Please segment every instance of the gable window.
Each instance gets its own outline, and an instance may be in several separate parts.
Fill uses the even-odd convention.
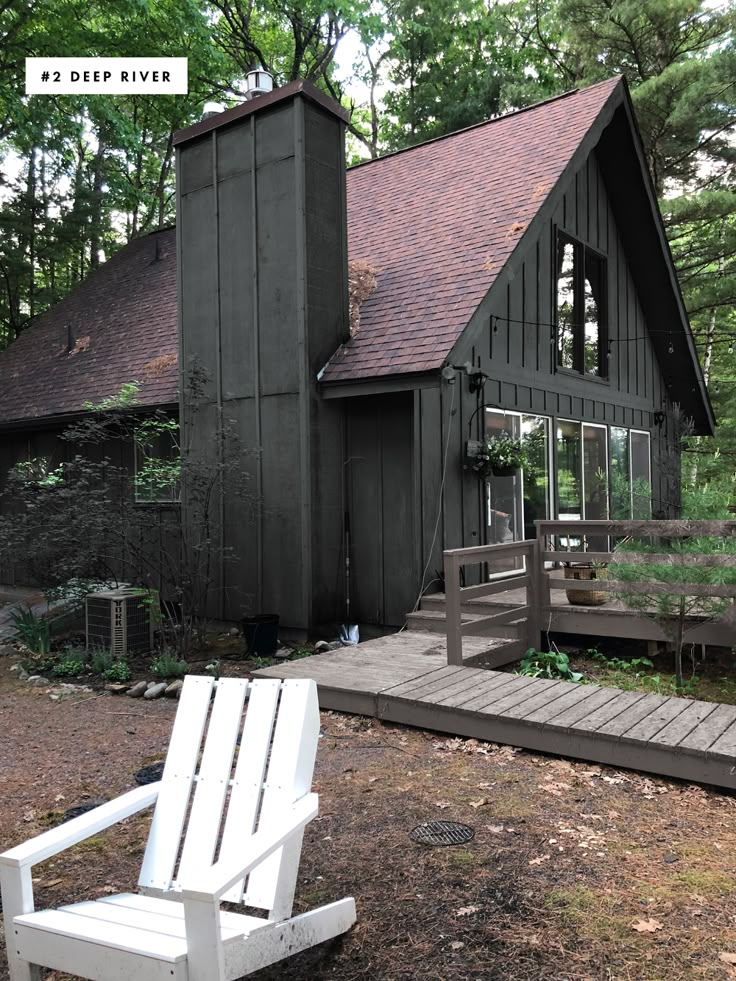
[[[606,259],[564,232],[557,232],[556,284],[557,366],[572,371],[604,377],[606,373],[605,341],[606,279]]]

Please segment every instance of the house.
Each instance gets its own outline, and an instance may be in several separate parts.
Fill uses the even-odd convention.
[[[177,133],[177,226],[131,242],[0,355],[1,470],[19,459],[59,457],[59,428],[81,411],[83,400],[100,401],[134,378],[140,383],[139,408],[177,409],[203,460],[217,464],[218,445],[210,436],[224,418],[255,452],[243,456],[262,506],[254,512],[222,493],[220,541],[239,557],[221,568],[219,615],[232,619],[246,612],[280,613],[282,624],[299,632],[346,618],[377,627],[399,627],[423,590],[437,588],[442,549],[529,537],[536,518],[622,516],[646,501],[659,516],[675,516],[679,505],[679,427],[687,416],[699,434],[712,434],[714,420],[645,161],[625,80],[615,78],[352,168],[344,175],[344,111],[304,81],[292,83]],[[522,472],[479,479],[472,465],[485,436],[502,433],[527,439],[529,458]],[[350,331],[349,264],[376,282],[353,307]],[[189,366],[201,367],[207,380],[195,414],[186,394]],[[350,557],[350,612],[346,613],[346,551]]]

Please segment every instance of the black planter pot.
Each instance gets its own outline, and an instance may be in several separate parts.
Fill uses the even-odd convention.
[[[519,468],[515,466],[509,466],[505,467],[497,466],[492,466],[492,474],[497,477],[511,477],[515,476]]]

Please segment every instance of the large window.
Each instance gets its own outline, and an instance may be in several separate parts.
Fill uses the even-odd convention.
[[[606,263],[604,258],[586,246],[562,232],[558,232],[557,241],[556,297],[557,337],[557,365],[562,368],[603,377],[606,373]]]
[[[551,514],[550,421],[549,417],[486,409],[486,432],[488,436],[506,434],[515,438],[524,438],[529,465],[512,476],[491,476],[486,485],[487,525],[487,542],[491,544],[535,538],[536,534],[534,521],[549,518]],[[517,563],[504,559],[489,567],[490,574],[509,571],[517,567]]]
[[[651,484],[650,435],[646,432],[614,427],[611,431],[611,518],[622,520],[631,518],[645,520],[651,518]]]
[[[557,487],[558,515],[561,520],[580,519],[593,520],[606,519],[608,515],[608,474],[607,431],[605,426],[558,419],[556,440],[557,454]]]

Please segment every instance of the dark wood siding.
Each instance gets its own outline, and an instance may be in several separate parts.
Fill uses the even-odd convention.
[[[351,618],[360,623],[379,626],[402,626],[417,597],[419,572],[417,568],[415,541],[416,502],[414,491],[414,394],[407,392],[389,396],[360,397],[347,400],[347,433],[349,453],[346,465],[351,538]],[[436,496],[430,505],[436,508]]]
[[[250,501],[219,488],[220,530],[213,554],[234,551],[238,558],[217,564],[219,606],[210,613],[229,619],[252,613],[279,613],[283,626],[303,631],[337,616],[343,589],[336,590],[335,572],[341,551],[343,416],[341,405],[323,403],[317,388],[317,374],[347,333],[347,267],[343,140],[343,124],[334,115],[297,96],[182,145],[179,150],[178,248],[180,265],[181,364],[185,373],[192,359],[208,373],[204,404],[194,413],[184,377],[182,416],[187,433],[191,431],[198,460],[218,466],[217,431],[232,426],[240,439],[244,470],[251,476]]]

